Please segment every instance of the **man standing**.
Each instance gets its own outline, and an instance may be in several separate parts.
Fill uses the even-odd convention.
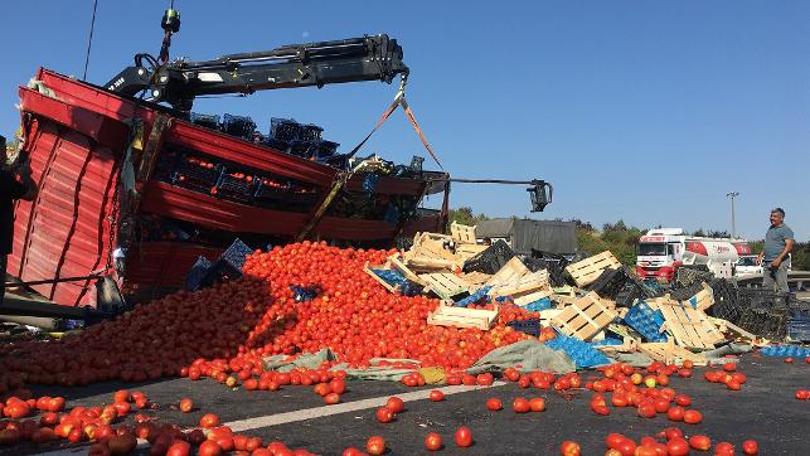
[[[787,266],[785,259],[792,250],[794,243],[794,232],[784,223],[785,211],[780,208],[774,208],[770,214],[771,225],[766,234],[763,250],[758,257],[758,263],[763,264],[763,287],[770,289],[775,287],[780,297],[785,298],[789,291],[787,281]]]
[[[6,167],[6,139],[0,134],[0,306],[2,306],[5,290],[7,257],[12,251],[14,224],[14,201],[20,199],[32,200],[34,196],[36,187],[31,179],[31,172],[29,163],[20,164],[17,169]]]

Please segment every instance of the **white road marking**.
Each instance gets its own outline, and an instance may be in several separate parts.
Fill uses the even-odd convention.
[[[431,389],[427,389],[407,393],[390,395],[350,402],[305,409],[265,416],[251,418],[225,423],[225,426],[229,426],[234,432],[242,432],[257,429],[270,427],[288,423],[301,421],[374,408],[382,407],[388,398],[395,395],[406,402],[428,399]],[[499,381],[487,386],[468,386],[462,385],[437,388],[446,395],[450,395],[502,386],[507,383]]]

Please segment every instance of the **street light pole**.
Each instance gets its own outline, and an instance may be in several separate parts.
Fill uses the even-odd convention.
[[[732,237],[736,239],[736,229],[735,206],[735,198],[741,194],[738,192],[730,192],[725,195],[731,199],[731,210],[732,232]]]

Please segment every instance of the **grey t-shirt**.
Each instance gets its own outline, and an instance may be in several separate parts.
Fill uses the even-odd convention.
[[[767,230],[763,249],[764,255],[764,261],[769,262],[775,259],[782,251],[785,247],[787,239],[794,239],[794,232],[784,223],[776,227],[772,226]]]

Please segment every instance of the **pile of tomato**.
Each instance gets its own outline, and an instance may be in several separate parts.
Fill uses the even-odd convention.
[[[388,292],[364,272],[364,265],[382,264],[392,251],[329,247],[325,243],[307,241],[253,254],[247,258],[244,268],[245,277],[197,292],[179,292],[138,307],[112,321],[102,323],[56,341],[42,342],[34,341],[0,347],[0,394],[26,383],[70,385],[81,385],[108,380],[141,381],[181,375],[208,376],[260,369],[266,355],[312,353],[328,347],[337,354],[340,361],[355,367],[368,367],[373,358],[405,358],[418,360],[423,366],[439,366],[451,370],[465,369],[489,351],[528,337],[507,326],[502,318],[490,331],[427,325],[427,315],[439,305],[438,300],[422,296],[409,297]],[[310,287],[320,291],[312,301],[297,302],[292,287]],[[516,319],[536,315],[505,306],[504,311]]]

